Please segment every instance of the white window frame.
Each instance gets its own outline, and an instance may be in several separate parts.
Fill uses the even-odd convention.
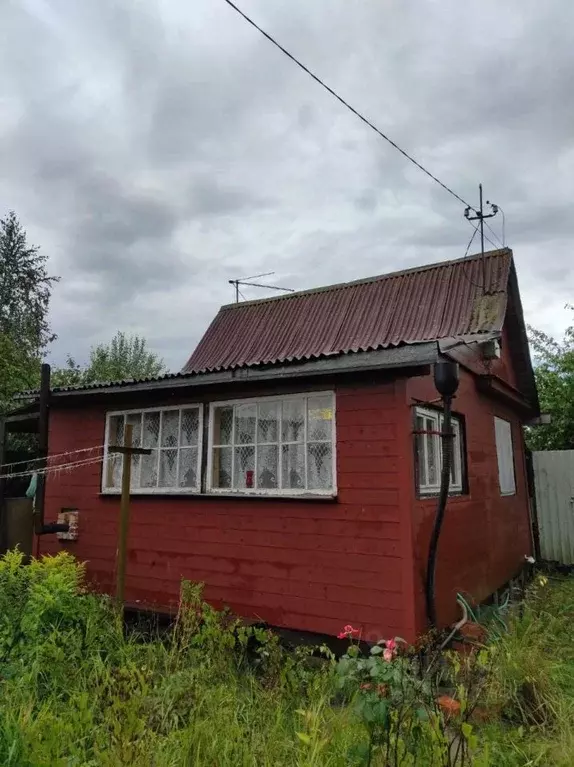
[[[196,487],[130,487],[130,495],[163,495],[167,494],[186,495],[197,495],[201,493],[202,481],[201,477],[203,440],[203,405],[199,403],[188,403],[174,406],[129,409],[106,412],[105,435],[103,463],[101,482],[101,493],[108,495],[117,495],[121,493],[121,488],[111,487],[106,487],[106,480],[108,469],[108,460],[111,456],[108,450],[109,442],[110,420],[115,416],[141,414],[143,427],[143,415],[147,413],[174,411],[180,411],[178,439],[181,432],[181,410],[198,409],[199,419],[197,474],[198,481]],[[158,436],[158,467],[162,449],[169,449],[161,447],[161,417],[160,419],[160,430]],[[179,471],[179,445],[177,449],[178,453],[178,473]],[[141,473],[141,458],[139,467]]]
[[[206,491],[211,494],[232,495],[247,495],[278,497],[283,496],[321,496],[334,497],[337,493],[336,446],[336,397],[334,391],[307,391],[294,394],[244,398],[211,402],[209,409],[208,449]],[[331,430],[331,449],[332,487],[328,489],[286,488],[281,488],[282,480],[282,463],[281,448],[283,444],[292,444],[282,442],[281,437],[282,422],[280,418],[278,426],[278,488],[219,488],[213,486],[214,422],[215,408],[240,405],[258,404],[264,402],[282,402],[290,400],[305,399],[322,396],[331,398],[332,417]],[[307,404],[305,414],[305,434],[303,443],[305,447],[305,476],[307,476]],[[257,449],[255,449],[254,475],[257,476]],[[231,444],[235,448],[233,436]],[[233,433],[235,429],[235,417],[234,419]],[[257,441],[257,424],[255,438]],[[234,461],[234,448],[232,454]]]
[[[453,441],[453,461],[455,481],[451,477],[449,485],[449,494],[461,494],[463,490],[463,443],[461,421],[457,416],[453,414],[451,422],[454,436]],[[440,434],[432,434],[436,458],[436,482],[421,484],[420,469],[418,465],[418,445],[415,438],[415,463],[417,461],[416,474],[416,491],[421,496],[434,496],[439,494],[440,490],[442,467],[442,448]],[[419,407],[414,407],[415,437],[419,436],[416,421],[417,417],[433,420],[433,430],[440,433],[443,429],[444,415],[441,411]],[[428,477],[427,448],[428,450],[427,440],[424,440],[424,459]]]
[[[511,422],[506,419],[495,416],[494,421],[495,441],[497,458],[499,487],[501,496],[511,496],[516,495],[516,480],[512,426]],[[511,468],[511,475],[503,476],[503,467]]]

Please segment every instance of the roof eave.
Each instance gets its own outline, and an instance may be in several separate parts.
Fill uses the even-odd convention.
[[[192,387],[251,382],[261,382],[350,373],[373,370],[382,370],[411,369],[432,364],[440,358],[436,341],[419,344],[322,358],[296,363],[265,366],[242,367],[224,371],[207,372],[196,374],[181,374],[168,380],[148,381],[80,389],[54,390],[51,395],[52,399],[67,399],[94,396],[172,390]],[[26,398],[30,399],[31,394],[26,394]]]

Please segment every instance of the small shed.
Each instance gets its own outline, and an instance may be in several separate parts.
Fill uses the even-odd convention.
[[[63,508],[78,510],[78,540],[61,542],[53,535],[38,539],[41,554],[65,547],[87,563],[89,577],[103,590],[113,589],[119,510],[120,464],[107,447],[122,442],[125,424],[132,424],[137,443],[152,453],[134,458],[126,599],[132,604],[165,611],[176,606],[181,578],[204,582],[206,598],[216,606],[228,605],[237,614],[279,627],[332,635],[351,622],[367,641],[398,634],[410,640],[426,629],[424,593],[428,544],[436,512],[441,466],[442,406],[433,382],[432,364],[445,359],[458,361],[460,384],[453,405],[454,455],[448,504],[438,552],[436,590],[439,625],[446,625],[458,617],[456,593],[482,601],[519,572],[532,546],[522,424],[537,414],[538,406],[512,252],[505,250],[273,298],[223,306],[181,372],[157,378],[52,390],[49,401],[49,455],[101,449],[101,460],[48,476],[45,492],[45,521],[55,521]]]

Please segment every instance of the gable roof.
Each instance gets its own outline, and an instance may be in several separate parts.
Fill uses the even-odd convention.
[[[483,260],[480,254],[353,282],[334,285],[277,297],[222,306],[181,373],[197,373],[226,370],[257,365],[306,360],[360,351],[367,351],[466,335],[501,331],[506,314],[509,278],[513,261],[510,248],[487,252]]]

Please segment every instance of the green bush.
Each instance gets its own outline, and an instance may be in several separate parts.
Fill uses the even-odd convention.
[[[346,713],[329,706],[332,687],[332,660],[326,659],[321,668],[310,670],[305,651],[286,654],[274,634],[264,629],[244,626],[226,612],[217,612],[203,602],[201,585],[183,583],[179,615],[172,631],[164,637],[127,634],[108,598],[90,593],[85,586],[83,566],[67,554],[35,560],[25,567],[20,553],[12,551],[0,560],[0,764],[27,767],[147,765],[157,767],[172,765],[298,765],[341,765],[350,746],[361,738],[361,729]]]

